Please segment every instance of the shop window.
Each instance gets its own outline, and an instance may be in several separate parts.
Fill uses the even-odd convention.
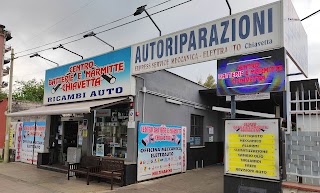
[[[199,146],[203,145],[203,116],[195,115],[191,115],[191,123],[190,140],[190,146]]]
[[[115,107],[113,108],[96,110],[95,116],[94,139],[93,151],[93,155],[98,156],[104,156],[122,158],[127,158],[127,135],[128,113],[129,109],[124,106],[119,107]]]

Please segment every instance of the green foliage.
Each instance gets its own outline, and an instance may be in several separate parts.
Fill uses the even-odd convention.
[[[216,88],[216,85],[214,77],[210,74],[209,75],[203,85],[206,87],[211,89]]]
[[[41,102],[43,101],[44,89],[44,82],[42,79],[39,83],[37,80],[33,79],[32,80],[26,81],[16,81],[16,85],[17,89],[13,92],[13,99],[15,100],[19,100],[37,102]]]
[[[0,101],[6,98],[7,98],[7,93],[4,92],[0,90]]]

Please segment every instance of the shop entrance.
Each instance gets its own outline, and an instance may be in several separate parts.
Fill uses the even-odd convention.
[[[78,121],[64,121],[63,124],[63,134],[62,147],[63,159],[64,157],[63,164],[67,159],[67,151],[69,147],[77,147],[77,143],[78,127]]]
[[[63,117],[59,125],[57,130],[55,131],[53,143],[55,144],[54,147],[50,148],[51,153],[50,154],[50,160],[51,164],[58,165],[62,166],[67,164],[67,158],[68,148],[73,147],[79,147],[78,142],[78,138],[79,122],[83,122],[83,118]]]

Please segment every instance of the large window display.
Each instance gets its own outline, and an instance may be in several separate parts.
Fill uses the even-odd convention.
[[[118,105],[111,108],[105,109],[95,110],[95,121],[94,134],[93,141],[94,139],[93,148],[93,155],[98,156],[104,156],[122,158],[127,158],[127,134],[128,114],[129,110],[128,105]]]

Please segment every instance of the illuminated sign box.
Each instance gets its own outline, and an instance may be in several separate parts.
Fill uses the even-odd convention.
[[[280,180],[279,165],[279,119],[261,119],[259,120],[226,120],[225,125],[225,161],[225,174],[234,174],[246,176]]]
[[[268,92],[276,92],[285,90],[285,57],[284,48],[280,49],[264,52],[242,56],[243,55],[228,58],[218,61],[217,78],[217,95],[221,96],[228,95],[235,95],[248,94]]]

